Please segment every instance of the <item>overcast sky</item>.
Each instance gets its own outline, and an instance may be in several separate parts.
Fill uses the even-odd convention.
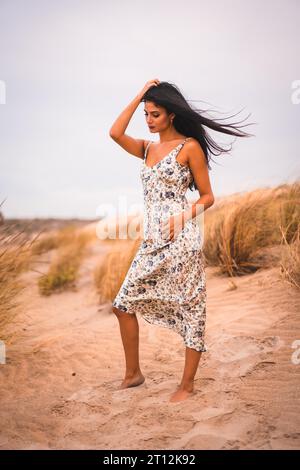
[[[103,204],[119,205],[122,199],[130,208],[134,203],[142,204],[141,160],[127,153],[109,137],[109,130],[115,119],[151,78],[175,83],[188,100],[200,100],[197,106],[216,110],[215,117],[223,117],[242,111],[235,119],[244,119],[251,113],[247,121],[258,123],[247,128],[256,137],[236,139],[231,154],[213,158],[218,162],[209,173],[215,197],[293,181],[300,175],[299,152],[300,93],[293,86],[300,88],[299,41],[300,0],[209,0],[164,1],[122,0],[0,0],[0,156],[1,160],[0,203],[5,199],[1,209],[5,217],[70,217],[95,218],[102,212]],[[141,102],[125,132],[135,137],[158,141],[159,135],[150,133],[146,125]],[[218,133],[212,135],[220,144],[229,142],[227,136]],[[198,197],[198,193],[187,191],[188,199]]]

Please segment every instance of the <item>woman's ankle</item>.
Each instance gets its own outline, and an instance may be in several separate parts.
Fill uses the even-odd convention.
[[[126,370],[125,377],[126,379],[130,379],[135,377],[139,375],[142,375],[142,373],[139,367],[138,368],[129,370]]]
[[[180,391],[181,390],[184,390],[190,392],[192,392],[194,388],[194,380],[190,381],[182,381],[179,386]]]

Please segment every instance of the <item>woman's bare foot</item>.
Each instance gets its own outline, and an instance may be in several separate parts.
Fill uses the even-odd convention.
[[[125,377],[121,384],[120,389],[126,389],[124,388],[134,387],[142,384],[145,380],[145,378],[141,372],[131,377]]]
[[[170,402],[174,402],[183,401],[190,397],[191,396],[195,393],[192,386],[185,388],[179,387],[171,396],[169,400]]]

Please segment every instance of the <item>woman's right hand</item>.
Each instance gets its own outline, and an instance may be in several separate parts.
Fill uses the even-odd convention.
[[[154,79],[147,81],[145,85],[139,94],[142,97],[151,87],[156,86],[160,83],[159,79],[155,78],[157,79]]]

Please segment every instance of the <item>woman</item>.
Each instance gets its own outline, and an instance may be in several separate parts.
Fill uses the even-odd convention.
[[[206,132],[203,125],[219,132],[243,137],[251,135],[238,130],[239,126],[220,124],[201,115],[197,110],[192,108],[175,85],[155,79],[147,82],[144,87],[123,111],[110,129],[110,137],[129,153],[143,160],[141,166],[141,175],[144,191],[144,237],[124,280],[113,302],[113,311],[118,318],[125,355],[126,365],[125,377],[120,388],[134,387],[142,384],[145,380],[139,365],[139,327],[136,315],[138,313],[149,323],[168,327],[173,329],[182,336],[186,348],[184,369],[180,385],[170,398],[171,402],[184,400],[193,393],[194,379],[202,352],[207,352],[207,347],[204,341],[206,314],[206,288],[201,231],[196,222],[203,212],[214,204],[214,197],[208,174],[210,155],[215,150],[218,154],[227,151],[217,145]],[[147,123],[151,133],[159,133],[159,143],[131,137],[125,131],[134,112],[141,102],[145,104],[144,109]],[[185,195],[187,188],[199,190],[199,199],[193,204],[189,205]]]

